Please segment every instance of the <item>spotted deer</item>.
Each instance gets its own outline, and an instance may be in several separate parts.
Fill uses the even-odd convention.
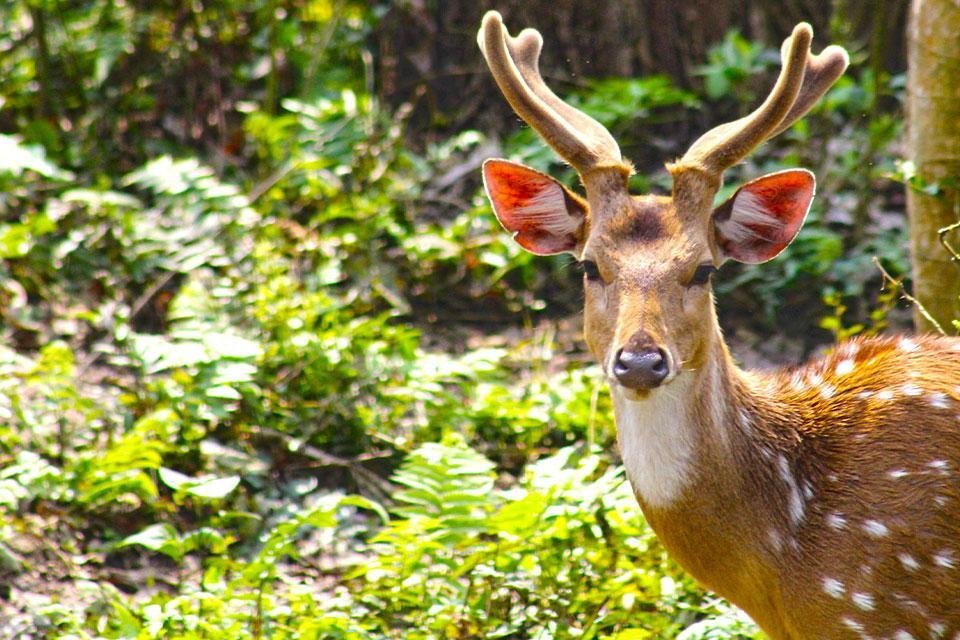
[[[838,345],[830,355],[781,372],[745,371],[735,365],[719,329],[710,285],[711,275],[727,259],[759,264],[778,255],[796,236],[814,196],[815,176],[803,169],[780,171],[743,184],[724,204],[713,206],[725,170],[802,117],[841,75],[849,62],[845,50],[833,45],[812,56],[810,25],[800,23],[783,45],[781,73],[765,102],[744,118],[718,126],[699,138],[680,159],[666,166],[672,180],[671,196],[630,195],[627,181],[633,170],[609,132],[593,118],[561,101],[544,83],[537,67],[543,38],[532,28],[510,37],[497,11],[485,15],[477,40],[497,84],[514,110],[579,174],[585,198],[536,170],[502,159],[488,159],[482,168],[486,190],[500,223],[523,248],[535,254],[571,253],[584,271],[586,343],[604,371],[613,398],[619,445],[627,476],[647,520],[670,553],[700,582],[745,610],[772,639],[960,639],[960,340],[937,337],[891,337],[855,340]]]

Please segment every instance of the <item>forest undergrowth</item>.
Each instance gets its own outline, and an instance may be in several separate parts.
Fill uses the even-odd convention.
[[[254,3],[225,0],[182,8],[90,0],[57,11],[42,3],[14,1],[0,32],[0,217],[0,638],[683,638],[759,638],[747,619],[699,588],[670,561],[638,511],[616,456],[609,397],[579,338],[580,275],[569,258],[534,258],[513,245],[497,224],[479,188],[479,165],[486,156],[509,157],[575,180],[529,129],[515,126],[507,137],[476,129],[424,136],[410,128],[417,102],[394,109],[380,102],[370,77],[369,37],[388,5],[359,2]],[[787,254],[762,267],[725,265],[714,282],[724,328],[742,361],[764,365],[793,362],[841,337],[898,326],[906,316],[871,260],[898,278],[907,272],[902,178],[909,169],[898,162],[903,79],[857,63],[810,116],[729,175],[723,198],[743,179],[781,168],[805,165],[816,173],[820,187],[807,224]],[[686,141],[648,135],[697,114],[741,115],[777,71],[778,52],[732,33],[712,48],[691,91],[664,77],[589,79],[566,97],[623,137],[625,149],[653,145],[669,160]],[[643,167],[633,186],[648,192],[670,187],[660,166]]]

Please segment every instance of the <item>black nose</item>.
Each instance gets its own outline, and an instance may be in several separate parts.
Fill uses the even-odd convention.
[[[637,390],[647,390],[652,389],[660,385],[669,373],[669,367],[667,361],[666,354],[660,349],[653,347],[637,351],[626,351],[622,349],[618,352],[613,368],[613,373],[622,386]]]

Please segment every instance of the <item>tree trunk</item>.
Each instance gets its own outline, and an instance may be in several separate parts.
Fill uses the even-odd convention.
[[[960,85],[960,5],[954,0],[913,0],[909,24],[908,49],[908,154],[915,166],[916,180],[908,190],[908,211],[910,227],[914,296],[946,332],[957,333],[952,321],[960,319],[960,263],[951,262],[951,256],[939,240],[938,230],[960,220]],[[934,326],[917,309],[914,320],[919,331],[930,331]],[[954,246],[960,245],[960,234],[953,233],[946,236]]]

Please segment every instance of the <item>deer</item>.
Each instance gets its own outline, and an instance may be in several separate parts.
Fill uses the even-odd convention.
[[[811,54],[812,27],[802,22],[782,44],[780,75],[763,103],[743,118],[719,125],[699,137],[679,159],[665,166],[672,181],[671,195],[631,195],[627,184],[634,170],[611,135],[598,121],[560,99],[545,83],[538,68],[544,38],[532,28],[511,37],[497,11],[485,14],[477,40],[493,78],[509,105],[579,176],[584,196],[539,171],[504,159],[488,158],[481,167],[485,190],[500,224],[522,248],[537,255],[572,254],[582,267],[584,294],[583,334],[610,388],[621,460],[642,513],[669,553],[700,583],[745,611],[771,639],[960,640],[960,339],[941,336],[907,335],[851,339],[801,365],[773,371],[748,371],[737,366],[720,332],[711,284],[712,276],[727,259],[756,265],[777,257],[798,234],[815,194],[815,176],[805,169],[789,169],[752,179],[715,207],[724,172],[807,113],[845,71],[849,57],[843,48],[829,45],[818,55]]]

